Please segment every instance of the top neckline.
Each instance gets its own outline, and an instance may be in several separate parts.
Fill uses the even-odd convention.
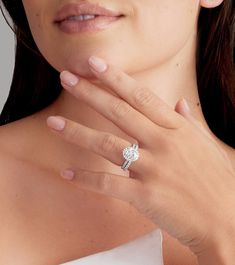
[[[163,238],[161,230],[158,228],[148,233],[133,240],[113,248],[108,250],[99,252],[86,256],[80,258],[75,260],[69,261],[59,265],[92,265],[97,264],[108,265],[112,264],[113,265],[141,265],[145,264],[152,265],[164,265],[163,261],[162,244]]]

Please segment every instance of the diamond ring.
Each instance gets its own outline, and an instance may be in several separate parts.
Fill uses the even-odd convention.
[[[123,164],[121,168],[124,170],[127,170],[131,164],[133,162],[137,160],[138,160],[139,156],[138,148],[138,144],[132,144],[132,146],[130,147],[126,147],[128,148],[123,149],[123,157],[125,158],[125,162]]]

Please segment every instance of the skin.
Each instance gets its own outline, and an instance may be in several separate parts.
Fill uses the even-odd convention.
[[[207,262],[211,262],[208,257],[207,253],[216,253],[218,241],[225,240],[227,233],[235,227],[235,214],[230,210],[234,208],[234,201],[235,197],[232,192],[235,188],[235,172],[232,164],[228,156],[206,130],[191,114],[188,107],[182,101],[178,101],[175,112],[149,90],[140,88],[136,82],[121,72],[105,65],[106,63],[98,58],[95,62],[95,71],[100,80],[113,90],[122,98],[121,100],[95,87],[90,85],[90,94],[84,90],[89,85],[82,80],[77,80],[68,72],[62,72],[61,77],[63,87],[76,97],[82,98],[87,104],[96,109],[103,115],[111,120],[138,141],[140,147],[140,161],[131,165],[129,178],[109,173],[85,171],[80,169],[62,171],[62,176],[66,179],[72,180],[72,184],[128,202],[150,219],[192,250],[197,256],[201,264],[206,264],[202,256],[207,257]],[[126,146],[130,146],[132,144],[112,134],[102,133],[60,117],[50,117],[47,124],[57,131],[65,140],[91,150],[118,165],[122,165],[122,161],[118,156]],[[226,246],[227,256],[223,256],[224,260],[216,260],[217,264],[231,260],[234,256],[233,251],[234,239],[230,233],[231,239],[224,242]],[[206,156],[210,162],[208,166],[208,160],[201,160],[201,150],[204,150]],[[137,129],[141,123],[145,129],[145,135]],[[103,97],[103,105],[96,101],[98,95]],[[126,125],[135,119],[135,124],[131,127]],[[190,217],[193,222],[185,219],[185,215]],[[200,172],[197,168],[203,168],[205,172]],[[94,64],[92,60],[90,65],[94,70]],[[114,83],[113,76],[119,76]],[[193,164],[191,153],[194,149]],[[219,224],[223,227],[217,232]],[[181,205],[182,213],[177,210]],[[222,177],[226,185],[222,184]],[[218,211],[218,207],[224,212]],[[213,181],[213,188],[210,186]],[[124,87],[129,87],[128,91]]]
[[[213,8],[224,1],[167,0],[163,1],[149,0],[147,6],[145,1],[130,1],[103,3],[104,6],[123,12],[127,16],[111,28],[92,35],[73,36],[62,33],[52,22],[56,13],[64,3],[55,0],[49,1],[23,0],[32,33],[41,52],[51,65],[60,72],[66,70],[80,77],[80,81],[70,90],[70,86],[66,85],[65,72],[60,76],[64,89],[56,101],[47,108],[22,120],[1,128],[1,145],[5,148],[1,167],[6,176],[11,176],[11,186],[7,177],[3,187],[8,191],[19,194],[17,198],[3,199],[9,222],[15,231],[19,231],[13,221],[17,217],[8,211],[8,202],[25,209],[25,217],[17,216],[25,235],[32,235],[38,239],[31,244],[26,239],[23,253],[34,253],[31,257],[27,254],[23,257],[29,263],[42,258],[41,264],[53,264],[104,250],[130,240],[160,225],[172,237],[165,249],[170,250],[170,243],[174,242],[174,251],[180,253],[172,258],[165,254],[166,265],[178,262],[178,264],[197,264],[194,256],[178,245],[176,239],[196,254],[203,253],[203,262],[205,250],[209,244],[211,249],[217,249],[214,243],[219,237],[225,242],[224,234],[217,235],[216,228],[231,218],[228,208],[222,218],[219,211],[208,209],[221,209],[226,205],[233,206],[234,198],[226,195],[234,185],[233,179],[235,160],[234,150],[219,140],[209,129],[201,111],[196,82],[195,59],[196,25],[199,11],[201,6]],[[137,140],[141,143],[141,158],[131,166],[130,173],[121,170],[122,159],[119,154],[122,149]],[[133,117],[128,110],[133,107],[133,95],[130,91],[141,87],[144,92],[149,91],[152,100],[144,102],[135,114],[140,118],[133,124]],[[104,190],[89,181],[91,175],[78,169],[93,171],[92,176],[105,181],[102,174],[98,175],[93,172],[106,172],[109,180],[117,184]],[[91,55],[99,56],[109,64],[107,72],[100,74],[90,68],[88,61]],[[59,133],[46,127],[46,118],[57,115],[66,120],[66,129]],[[116,116],[110,117],[117,99],[121,96],[120,91],[125,95],[124,100],[128,103],[122,113],[128,113],[118,120]],[[60,172],[68,168],[75,170],[76,179],[68,183],[58,177]],[[103,131],[117,137],[114,145],[106,144],[105,150],[103,134],[97,131]],[[115,238],[106,238],[102,242],[104,225],[117,234]],[[107,210],[111,213],[96,216],[90,208],[95,206]],[[97,237],[97,241],[93,246],[85,244],[86,249],[82,250],[75,247]],[[208,227],[212,227],[209,234],[211,239],[201,245],[200,240],[204,237]],[[93,222],[89,228],[82,220],[96,220],[96,229],[92,230]],[[147,102],[156,102],[160,109],[151,106],[150,111],[146,112]],[[187,98],[191,113],[187,111],[180,98]],[[45,254],[37,256],[31,245],[37,246]],[[120,217],[120,212],[111,212],[122,208],[123,225],[117,222]],[[143,206],[137,199],[140,192],[146,200]],[[190,215],[195,221],[191,227],[186,220]],[[19,234],[15,244],[17,250],[22,241]],[[121,188],[119,194],[116,189],[125,186],[129,188],[127,193]],[[184,194],[188,201],[180,199],[176,194]],[[57,249],[54,253],[49,247],[56,243]],[[6,154],[10,155],[12,164],[6,162]],[[34,191],[33,195],[25,191],[25,186]],[[208,212],[207,218],[201,218],[201,212]],[[212,168],[208,161],[213,161],[217,168]],[[204,176],[197,169],[206,168]],[[151,204],[150,216],[145,212]],[[180,207],[184,214],[174,211]],[[138,128],[146,128],[145,135]],[[22,178],[15,177],[14,169]],[[34,231],[41,231],[41,235],[35,235]],[[64,203],[69,200],[69,210]],[[169,193],[169,200],[162,199]],[[221,186],[221,174],[225,184]],[[16,162],[20,161],[21,166],[16,167]],[[48,121],[47,125],[51,127],[53,123]],[[35,179],[28,172],[34,172]],[[210,201],[205,195],[211,194]],[[170,198],[175,198],[173,206]],[[79,209],[79,213],[75,215],[75,209]],[[32,218],[36,225],[32,228]],[[43,247],[48,241],[48,249]],[[194,194],[192,202],[189,195]],[[210,188],[212,181],[215,189]],[[125,124],[119,122],[125,118]],[[136,126],[136,130],[127,130]],[[135,136],[134,131],[141,133]],[[48,234],[52,235],[49,241]],[[156,120],[150,122],[155,116]],[[210,260],[210,255],[205,254]],[[184,141],[182,145],[182,133]],[[128,179],[122,177],[134,177]],[[113,101],[108,100],[111,96]],[[71,221],[60,221],[66,219]]]

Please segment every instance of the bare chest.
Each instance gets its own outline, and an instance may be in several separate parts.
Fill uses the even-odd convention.
[[[7,220],[7,230],[5,238],[0,244],[5,253],[9,253],[2,257],[1,264],[14,264],[15,260],[21,260],[23,265],[50,265],[63,263],[70,260],[75,260],[85,256],[104,251],[125,243],[154,230],[158,227],[142,216],[131,206],[121,201],[90,192],[75,188],[74,186],[66,183],[62,180],[57,180],[58,176],[46,176],[42,177],[34,171],[34,174],[26,174],[23,179],[16,178],[11,184],[12,201],[9,206],[9,212],[6,212]],[[196,260],[190,252],[170,237],[164,234],[164,243],[163,245],[165,265],[185,265],[183,264],[197,265]]]

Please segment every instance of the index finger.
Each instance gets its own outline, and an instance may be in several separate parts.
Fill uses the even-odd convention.
[[[92,55],[89,59],[89,64],[93,73],[100,80],[108,87],[127,102],[133,107],[139,111],[155,123],[164,128],[173,129],[181,127],[184,121],[183,117],[179,114],[166,103],[157,96],[153,91],[146,87],[141,86],[137,81],[111,64],[107,65],[105,61]]]

